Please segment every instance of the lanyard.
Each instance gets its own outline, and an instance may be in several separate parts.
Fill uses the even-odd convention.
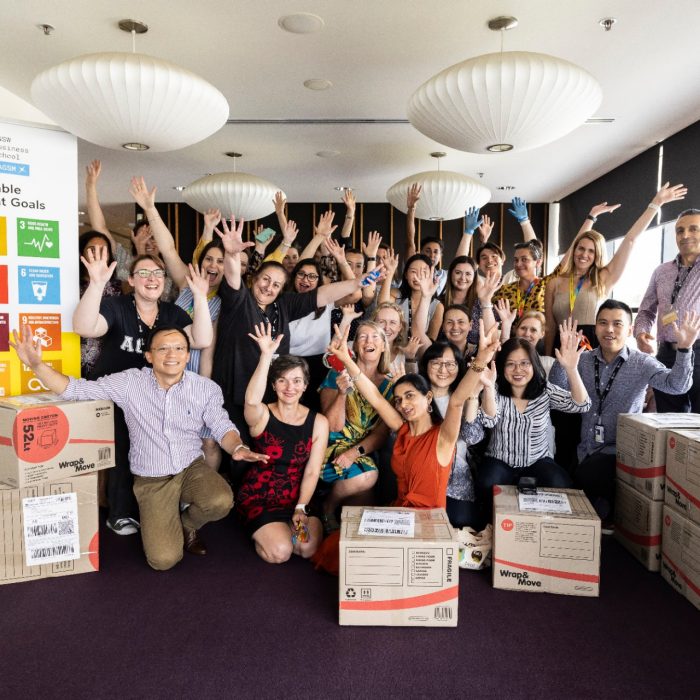
[[[517,286],[517,302],[518,316],[522,316],[524,309],[525,304],[535,285],[539,282],[539,278],[535,277],[528,287],[523,297],[521,293],[518,281]]]
[[[587,275],[582,275],[579,279],[575,287],[574,284],[574,275],[571,273],[569,281],[569,300],[570,312],[573,312],[574,306],[578,295],[581,289]]]
[[[603,404],[610,390],[618,372],[624,361],[622,357],[619,358],[609,378],[605,388],[601,395],[600,386],[600,363],[598,357],[594,357],[595,379],[595,388],[598,399],[598,416],[601,417],[602,413]]]
[[[268,305],[265,311],[257,307],[263,317],[265,324],[269,323],[271,327],[271,337],[276,338],[279,332],[280,320],[279,307],[276,301]]]
[[[690,267],[687,268],[681,267],[680,262],[676,260],[678,270],[671,297],[671,305],[674,306],[677,296],[678,296],[690,273],[692,268]],[[683,270],[685,270],[685,274],[681,274]]]

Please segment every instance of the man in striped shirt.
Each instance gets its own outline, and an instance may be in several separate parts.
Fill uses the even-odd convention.
[[[214,438],[233,459],[251,462],[267,461],[267,456],[254,453],[241,441],[238,431],[223,408],[223,397],[220,387],[209,379],[185,370],[189,355],[189,341],[185,332],[177,326],[155,327],[146,340],[145,358],[153,367],[126,370],[91,381],[69,377],[43,363],[41,344],[33,341],[31,327],[24,326],[21,337],[13,330],[14,342],[10,343],[23,363],[29,366],[42,383],[61,398],[70,400],[109,399],[123,409],[131,442],[129,454],[130,469],[134,475],[134,492],[139,505],[143,546],[149,566],[157,570],[171,569],[183,557],[183,548],[194,554],[206,555],[206,548],[196,532],[206,523],[226,517],[233,504],[233,495],[227,482],[203,462],[200,433],[204,427],[208,427]],[[181,512],[180,503],[190,504]]]
[[[662,264],[654,270],[649,285],[640,305],[634,328],[634,334],[640,351],[651,354],[653,350],[651,343],[654,339],[652,328],[656,320],[656,339],[658,343],[657,359],[669,368],[674,364],[678,342],[674,325],[689,312],[700,313],[700,209],[688,209],[680,214],[675,226],[676,238],[679,253],[674,260]],[[694,348],[693,380],[689,390],[680,395],[672,395],[658,389],[654,389],[657,412],[700,412],[700,341],[696,341]]]

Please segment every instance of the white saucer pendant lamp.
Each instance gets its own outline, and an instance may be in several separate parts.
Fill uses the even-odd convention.
[[[490,200],[491,194],[489,190],[476,181],[456,172],[444,171],[426,171],[404,178],[388,189],[386,196],[388,201],[396,208],[405,213],[407,209],[406,203],[408,191],[415,182],[422,187],[420,198],[416,206],[416,217],[425,220],[449,220],[464,217],[466,209],[473,206],[480,208]]]
[[[193,208],[202,213],[211,208],[218,208],[226,218],[232,213],[237,220],[242,218],[248,221],[263,218],[274,211],[273,199],[279,188],[265,179],[245,173],[226,172],[204,176],[188,185],[183,192],[183,199]]]
[[[477,153],[529,150],[556,140],[577,128],[597,110],[602,100],[602,91],[599,84],[589,73],[569,62],[544,54],[524,52],[508,52],[484,55],[462,62],[440,72],[417,89],[408,103],[408,120],[420,132],[441,144],[458,150]]]
[[[221,128],[229,117],[229,105],[222,93],[202,78],[173,64],[144,54],[115,52],[84,55],[64,62],[40,73],[32,82],[31,93],[34,104],[64,129],[87,141],[107,148],[137,150],[166,151],[180,149],[203,140]]]

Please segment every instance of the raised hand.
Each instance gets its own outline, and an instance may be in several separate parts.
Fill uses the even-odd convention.
[[[517,315],[517,311],[515,308],[511,309],[509,300],[502,298],[495,303],[495,305],[498,315],[502,323],[506,323],[511,327]]]
[[[368,240],[365,245],[364,241],[361,245],[362,252],[369,258],[376,258],[376,257],[382,238],[378,231],[371,231],[368,236]]]
[[[495,386],[497,375],[496,369],[494,361],[491,361],[481,373],[479,373],[479,379],[481,384],[483,388],[490,389],[494,388]]]
[[[285,228],[282,234],[284,243],[285,243],[289,246],[291,246],[295,240],[298,234],[298,229],[296,223],[292,220],[288,220],[286,224]]]
[[[654,349],[652,343],[655,338],[652,334],[648,333],[640,333],[636,338],[637,345],[639,350],[647,354],[654,354]]]
[[[221,213],[219,209],[211,208],[205,212],[203,216],[204,220],[204,227],[203,234],[207,235],[212,233],[216,225],[220,222],[221,218]]]
[[[577,367],[580,356],[584,350],[584,347],[579,348],[581,334],[576,330],[577,326],[577,321],[570,317],[559,325],[560,337],[560,348],[555,350],[555,356],[560,365],[566,370],[572,370]]]
[[[500,346],[500,332],[498,325],[494,325],[487,333],[485,332],[483,319],[479,319],[479,338],[476,359],[479,363],[485,365],[490,362]]]
[[[256,342],[260,348],[261,354],[270,356],[275,354],[284,336],[283,334],[279,334],[276,338],[272,338],[271,329],[271,324],[260,323],[254,326],[255,333],[248,333],[248,336]]]
[[[396,272],[399,266],[400,257],[398,253],[394,255],[394,250],[390,249],[384,261],[384,266],[386,271],[386,275],[389,280],[393,279]]]
[[[413,183],[410,187],[407,193],[407,208],[411,209],[415,207],[420,198],[422,186],[417,183]]]
[[[287,201],[282,191],[277,191],[274,196],[273,203],[277,214],[283,213]]]
[[[335,216],[335,212],[331,210],[328,210],[319,217],[318,223],[315,229],[315,235],[323,236],[324,238],[328,239],[337,228],[337,225],[333,225],[333,221]]]
[[[383,264],[381,264],[363,275],[360,281],[360,287],[365,288],[374,285],[385,277],[386,270]]]
[[[155,206],[155,197],[157,190],[156,186],[149,191],[143,177],[132,177],[129,192],[138,205],[145,211]]]
[[[345,246],[338,243],[333,239],[329,237],[325,242],[327,248],[330,255],[335,259],[339,266],[346,262],[345,251]]]
[[[336,385],[340,393],[344,395],[350,393],[353,389],[353,383],[351,379],[347,370],[342,370],[336,377]]]
[[[25,324],[22,328],[21,338],[16,329],[11,332],[14,340],[9,340],[9,345],[14,348],[21,362],[30,367],[35,367],[42,362],[42,345],[39,340],[34,341],[31,327]]]
[[[393,381],[395,382],[406,374],[405,363],[400,361],[397,359],[390,363],[390,368],[389,372]]]
[[[479,236],[482,243],[486,243],[492,232],[494,226],[493,222],[489,216],[485,214],[483,217],[483,222],[478,226],[479,232]]]
[[[218,228],[214,229],[217,234],[220,238],[224,247],[225,252],[231,255],[235,255],[246,249],[255,245],[253,242],[243,242],[242,237],[244,220],[242,218],[236,225],[235,218],[231,213],[231,225],[229,226],[225,218],[222,218],[220,222],[223,231]]]
[[[484,220],[479,215],[480,210],[476,207],[472,206],[465,211],[465,229],[464,233],[467,235],[473,235],[477,228],[481,226]]]
[[[101,173],[101,161],[96,159],[86,166],[86,184],[89,186],[96,185],[98,179]]]
[[[84,264],[87,270],[91,284],[98,284],[105,285],[110,279],[117,265],[116,260],[108,265],[108,248],[101,246],[94,249],[90,248],[86,249],[85,255],[80,257],[81,262]]]
[[[495,269],[490,269],[482,279],[480,284],[477,289],[477,296],[480,302],[485,303],[489,302],[500,285],[500,277],[499,272]]]
[[[670,182],[667,181],[656,194],[652,200],[653,203],[659,206],[670,202],[684,199],[688,189],[682,184],[678,184],[670,187]]]
[[[423,344],[419,336],[411,336],[406,344],[398,349],[405,355],[407,361],[414,361],[418,351]]]
[[[356,311],[354,304],[351,303],[340,306],[343,316],[344,320],[348,323],[350,323],[354,320],[361,317],[363,315],[363,311]]]
[[[622,205],[618,204],[608,205],[607,201],[605,201],[593,206],[588,214],[593,217],[597,217],[604,213],[612,213]]]
[[[146,225],[140,227],[136,233],[131,232],[131,238],[137,254],[142,255],[147,254],[147,244],[152,237],[150,226]]]
[[[354,194],[352,190],[348,188],[344,190],[342,200],[346,206],[347,213],[354,216],[356,207],[356,202]]]
[[[209,291],[209,284],[208,277],[202,274],[201,268],[190,263],[188,266],[189,274],[185,275],[185,279],[194,297],[201,296],[206,297]]]
[[[334,324],[334,334],[327,349],[328,352],[335,355],[344,364],[351,359],[351,358],[348,346],[349,326],[347,326],[342,332],[337,324]]]
[[[439,285],[439,280],[436,280],[431,270],[422,266],[419,270],[417,279],[421,292],[422,296],[432,299],[436,292]]]
[[[693,311],[689,311],[685,313],[682,323],[679,325],[676,320],[673,325],[675,331],[678,348],[686,349],[692,347],[700,331],[700,314]]]
[[[507,210],[513,216],[514,216],[519,223],[525,223],[529,218],[526,201],[518,197],[514,197],[511,202],[512,208]]]

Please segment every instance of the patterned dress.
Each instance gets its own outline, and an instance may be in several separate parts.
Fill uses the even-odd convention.
[[[273,522],[290,522],[299,498],[300,485],[311,450],[314,424],[316,413],[310,410],[303,425],[291,425],[278,420],[270,410],[268,423],[260,435],[252,439],[252,450],[270,456],[268,463],[255,462],[245,473],[237,495],[237,510],[249,535],[264,525]]]

